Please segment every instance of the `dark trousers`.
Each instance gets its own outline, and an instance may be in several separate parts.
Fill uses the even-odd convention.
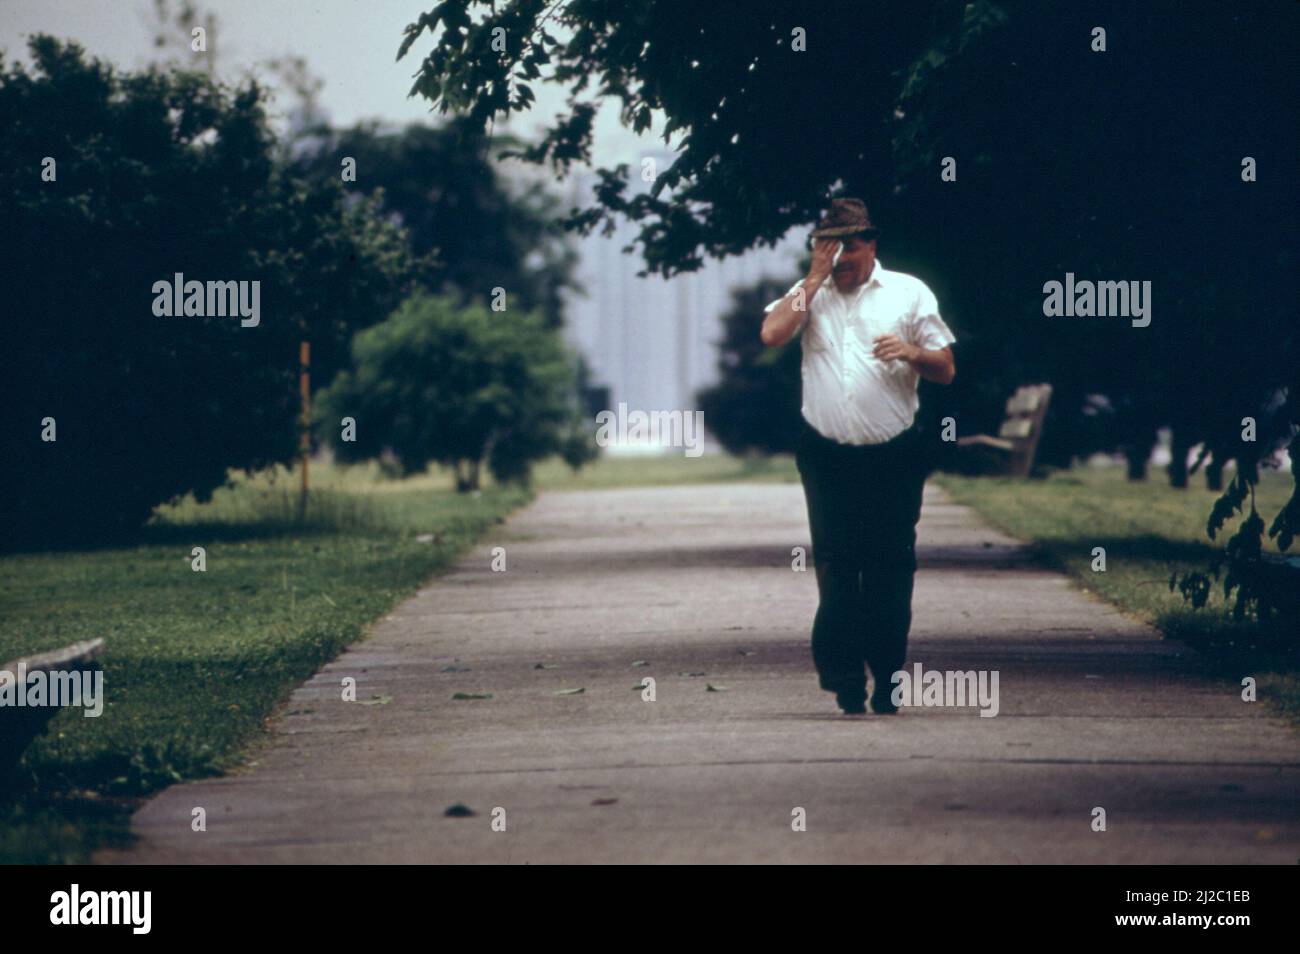
[[[911,615],[911,602],[916,565],[915,541],[926,469],[915,426],[884,444],[859,446],[840,444],[821,435],[805,421],[796,457],[806,497],[820,600],[812,631],[812,654],[822,688],[851,697],[865,697],[864,663],[876,680],[873,692],[888,697],[892,674],[904,666]]]

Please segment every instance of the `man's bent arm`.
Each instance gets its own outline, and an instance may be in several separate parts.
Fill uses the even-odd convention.
[[[917,347],[916,352],[910,362],[922,378],[932,382],[944,385],[950,384],[955,377],[955,365],[950,346],[935,350],[928,350]]]
[[[814,268],[795,289],[784,298],[766,317],[761,327],[760,338],[763,344],[769,347],[779,347],[789,341],[808,317],[815,296],[829,275],[829,271],[823,274]]]
[[[761,328],[760,339],[764,345],[770,347],[778,347],[790,341],[806,318],[818,286],[809,287],[809,282],[806,278],[802,284],[781,300],[773,310],[766,315]]]
[[[921,377],[933,382],[945,385],[951,383],[955,376],[955,365],[950,345],[930,351],[906,341],[894,334],[888,334],[875,337],[873,347],[873,356],[882,361],[902,360],[915,368]]]
[[[767,347],[778,347],[788,342],[807,318],[817,291],[831,274],[835,253],[841,244],[837,239],[820,239],[815,244],[809,273],[766,317],[760,330],[760,339]]]

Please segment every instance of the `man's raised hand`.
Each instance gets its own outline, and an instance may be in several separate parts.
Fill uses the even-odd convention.
[[[807,284],[818,285],[826,279],[832,273],[835,255],[841,245],[840,241],[836,239],[824,238],[815,241],[810,269]]]

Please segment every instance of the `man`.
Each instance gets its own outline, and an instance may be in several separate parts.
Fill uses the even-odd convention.
[[[892,674],[903,667],[910,624],[915,555],[915,528],[920,512],[926,462],[914,422],[919,377],[946,385],[954,379],[953,335],[940,316],[934,294],[918,278],[886,269],[876,258],[876,230],[861,199],[837,199],[812,234],[815,243],[810,271],[785,297],[767,306],[760,339],[769,347],[780,347],[802,330],[803,428],[796,457],[807,504],[820,602],[812,629],[812,654],[822,688],[834,692],[845,714],[865,713],[867,666],[875,680],[870,705],[876,713],[892,713]]]

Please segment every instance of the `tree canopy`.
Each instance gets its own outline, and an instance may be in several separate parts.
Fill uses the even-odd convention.
[[[935,289],[958,339],[959,431],[969,434],[996,424],[997,409],[1015,384],[1048,379],[1055,387],[1049,435],[1078,416],[1090,395],[1104,394],[1115,413],[1110,430],[1127,449],[1139,477],[1159,426],[1172,427],[1176,454],[1201,441],[1218,459],[1237,458],[1246,482],[1259,460],[1300,426],[1300,327],[1294,318],[1290,285],[1297,268],[1295,219],[1300,127],[1294,120],[1300,5],[1267,2],[1050,4],[1027,0],[943,0],[864,6],[828,1],[753,0],[742,5],[656,0],[630,5],[612,0],[444,0],[407,27],[399,58],[431,37],[411,91],[484,127],[494,116],[530,109],[537,81],[557,84],[568,92],[567,108],[523,157],[561,170],[590,161],[595,110],[605,99],[618,103],[623,124],[642,132],[660,115],[676,159],[646,194],[626,196],[627,164],[602,169],[594,206],[570,211],[569,225],[588,230],[622,215],[640,225],[636,241],[649,269],[667,274],[697,268],[705,257],[736,254],[813,222],[832,195],[862,195],[882,227],[890,266],[914,272]],[[1060,318],[1044,314],[1045,284],[1071,273],[1082,279],[1151,282],[1151,322],[1137,329],[1123,318]],[[1285,540],[1300,508],[1294,500],[1269,529]],[[1242,440],[1245,418],[1260,422],[1256,441]]]
[[[538,180],[508,181],[491,155],[486,135],[465,118],[455,117],[437,127],[419,123],[387,131],[371,121],[343,129],[319,128],[302,132],[294,149],[293,169],[299,176],[338,179],[344,158],[355,161],[355,180],[345,184],[348,192],[370,196],[406,230],[413,252],[425,261],[424,282],[429,288],[455,296],[463,303],[488,300],[494,287],[502,287],[525,310],[540,309],[554,328],[563,324],[563,293],[576,288],[572,273],[577,260],[568,235],[557,226],[560,200]]]
[[[276,163],[261,89],[254,81],[232,89],[196,73],[153,70],[127,74],[86,56],[77,45],[38,35],[31,42],[32,68],[0,63],[0,198],[6,226],[0,233],[0,258],[15,277],[5,290],[10,333],[2,355],[8,395],[2,443],[13,450],[0,474],[10,525],[5,541],[87,539],[137,526],[156,504],[189,490],[203,497],[225,481],[228,468],[252,468],[291,458],[296,444],[298,344],[310,339],[316,372],[326,378],[344,357],[352,329],[388,313],[404,295],[413,272],[403,233],[364,202],[348,208],[339,184],[309,183],[284,174]],[[178,272],[188,281],[259,282],[260,318],[256,326],[213,314],[160,316],[155,308],[155,282],[172,282]]]
[[[419,472],[435,461],[455,470],[459,490],[477,489],[484,459],[497,480],[527,479],[532,462],[553,453],[574,454],[593,441],[579,441],[574,360],[556,330],[549,327],[540,313],[493,313],[480,306],[458,307],[454,300],[417,293],[383,322],[357,333],[352,345],[352,363],[320,396],[316,412],[338,457],[346,462],[378,458],[391,451],[403,473]],[[350,434],[340,426],[345,417],[356,422]]]
[[[629,127],[643,131],[662,113],[665,137],[679,152],[645,195],[625,196],[626,168],[603,169],[595,206],[572,210],[568,223],[587,229],[622,215],[641,223],[637,240],[649,269],[669,273],[779,239],[790,227],[812,223],[833,193],[862,195],[883,227],[892,266],[912,269],[936,289],[960,333],[966,364],[981,369],[979,399],[992,406],[1017,381],[1051,376],[1061,407],[1077,405],[1088,392],[1111,393],[1140,431],[1173,422],[1208,438],[1270,394],[1297,363],[1295,322],[1288,321],[1286,283],[1295,266],[1293,183],[1297,172],[1294,60],[1300,6],[1253,3],[1219,6],[1103,3],[1077,9],[1056,4],[946,0],[855,9],[840,3],[758,0],[739,6],[653,0],[632,6],[607,0],[444,1],[409,26],[399,54],[432,37],[411,91],[483,127],[496,115],[531,108],[534,82],[557,84],[567,90],[569,108],[523,156],[561,171],[590,159],[595,105],[612,99]],[[1135,330],[1118,321],[1047,319],[1042,313],[1044,283],[1069,271],[1086,278],[1152,280],[1159,315],[1148,329]],[[955,180],[940,177],[945,157],[955,161]],[[1259,170],[1253,181],[1242,181],[1246,157]]]

